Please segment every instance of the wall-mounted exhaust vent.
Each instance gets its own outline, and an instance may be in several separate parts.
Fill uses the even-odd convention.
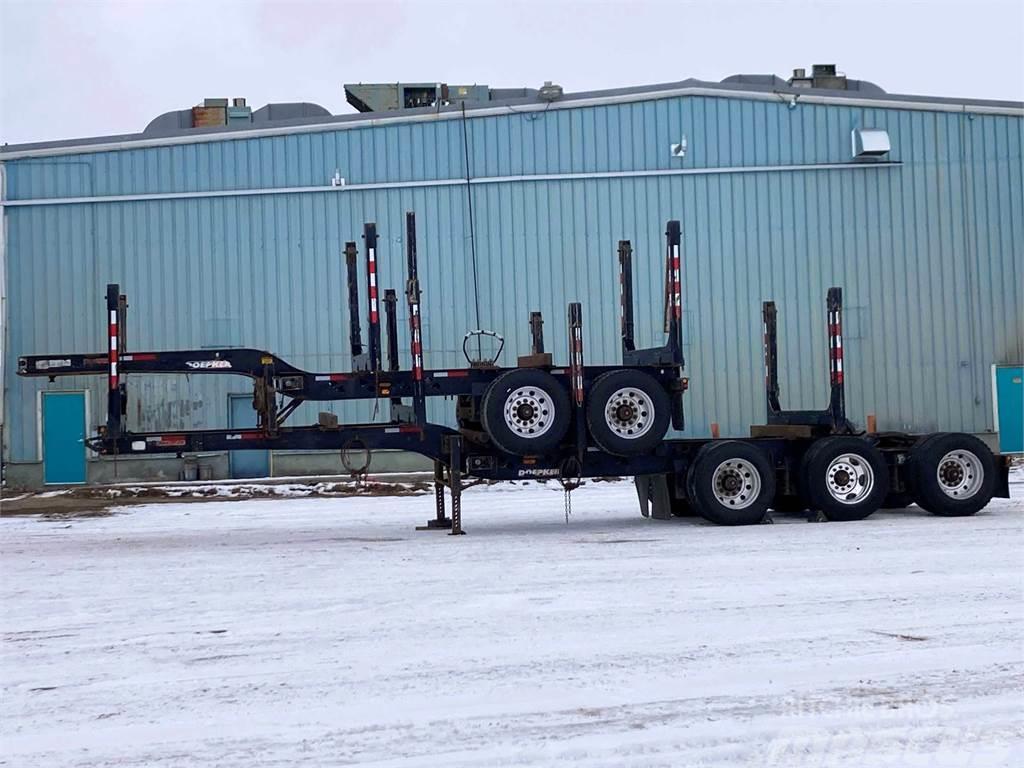
[[[867,159],[878,158],[888,153],[892,149],[888,133],[885,129],[856,128],[851,131],[852,155],[854,159]]]

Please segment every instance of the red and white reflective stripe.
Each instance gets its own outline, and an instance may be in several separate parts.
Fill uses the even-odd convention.
[[[770,385],[769,376],[769,348],[768,325],[766,321],[763,323],[764,335],[764,354],[765,376],[765,382],[767,388]]]
[[[109,331],[110,345],[108,354],[109,386],[111,390],[117,390],[119,383],[117,366],[118,362],[118,314],[117,310],[110,310],[109,327]]]
[[[830,352],[832,380],[833,384],[843,384],[843,352],[842,335],[841,316],[838,311],[830,311],[829,316]]]
[[[672,262],[673,284],[674,306],[674,316],[677,320],[681,318],[681,279],[680,256],[680,246],[675,244],[672,248]]]
[[[579,326],[572,329],[573,336],[572,341],[572,354],[571,358],[572,366],[572,380],[573,390],[576,402],[579,406],[583,404],[583,351],[582,330]]]
[[[412,341],[413,375],[415,381],[421,381],[423,377],[422,348],[420,325],[419,303],[415,301],[410,304],[411,313],[410,318]]]
[[[377,267],[376,262],[375,247],[368,248],[368,286],[370,302],[370,324],[377,324],[379,320],[379,312],[377,281]]]

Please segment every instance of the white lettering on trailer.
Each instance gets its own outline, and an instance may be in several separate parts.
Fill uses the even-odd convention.
[[[48,370],[52,368],[67,367],[71,366],[71,359],[50,359],[48,360],[40,360],[36,361],[35,366],[36,370]]]
[[[522,469],[518,470],[518,477],[557,477],[561,474],[559,468],[531,468],[529,469]]]
[[[230,361],[221,359],[212,359],[214,360],[190,361],[186,361],[186,365],[193,369],[227,369],[232,368]]]

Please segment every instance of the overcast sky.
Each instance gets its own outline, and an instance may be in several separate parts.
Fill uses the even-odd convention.
[[[701,78],[714,81],[735,73],[774,73],[788,78],[793,68],[833,62],[851,77],[869,80],[894,93],[1024,100],[1024,0],[928,2],[845,0],[833,2],[557,2],[414,2],[263,2],[230,0],[178,1],[0,0],[0,141],[14,143],[141,131],[152,118],[165,111],[190,107],[206,97],[246,97],[254,108],[271,101],[312,101],[335,113],[349,112],[341,85],[346,82],[439,81],[533,88],[550,79],[573,91]]]

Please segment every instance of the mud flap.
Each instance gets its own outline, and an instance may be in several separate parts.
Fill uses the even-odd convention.
[[[668,476],[664,474],[656,474],[652,475],[641,475],[634,477],[642,516],[660,520],[672,520],[671,501],[668,484]]]
[[[1009,472],[1012,458],[1009,456],[996,456],[996,472],[994,490],[993,496],[999,498],[1010,498],[1009,485]]]

